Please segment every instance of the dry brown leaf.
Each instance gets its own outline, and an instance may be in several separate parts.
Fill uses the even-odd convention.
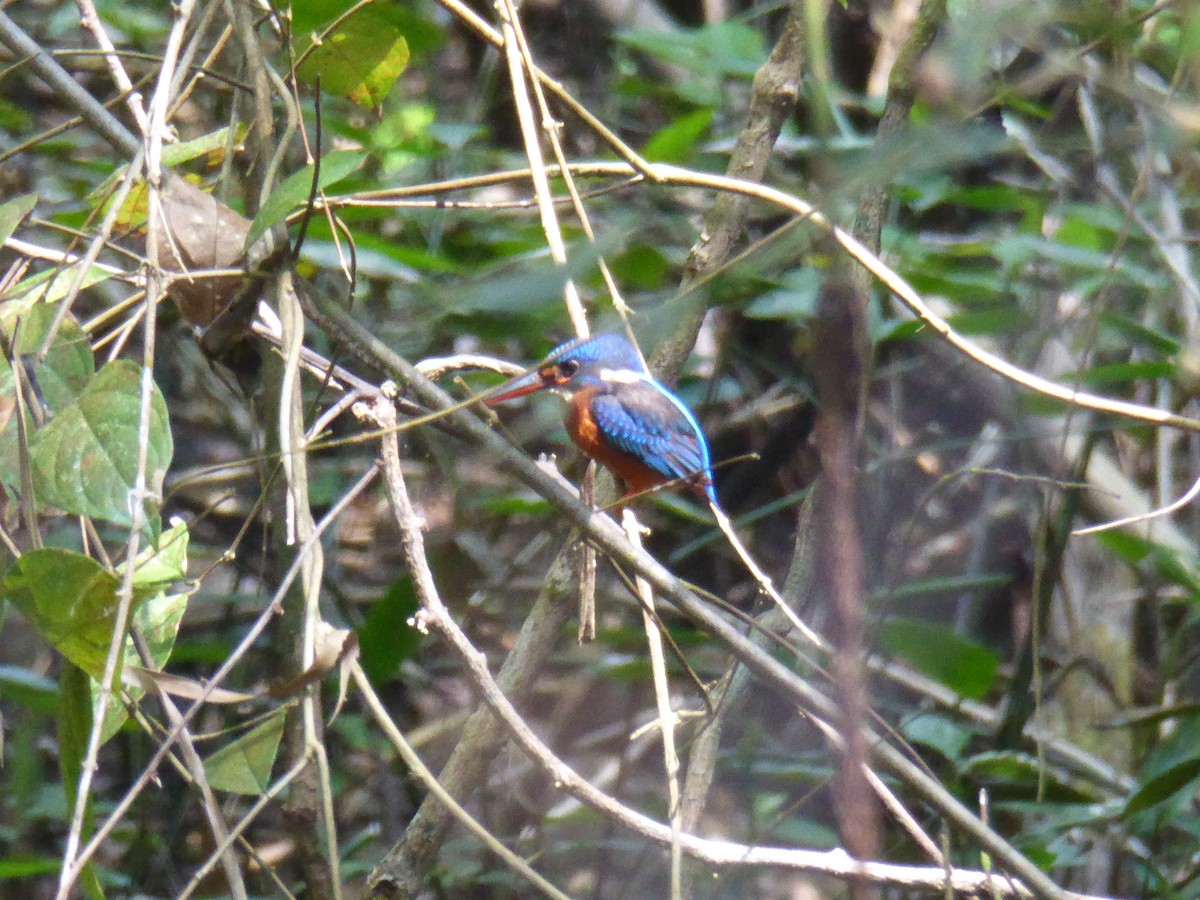
[[[244,264],[244,243],[251,222],[183,178],[173,175],[166,178],[162,193],[163,215],[158,218],[157,258],[152,261],[174,276],[167,291],[188,322],[197,328],[207,328],[238,294],[244,280],[241,274],[213,276],[195,273],[217,269],[241,269]]]

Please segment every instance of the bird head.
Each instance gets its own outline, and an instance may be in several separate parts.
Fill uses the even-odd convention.
[[[542,390],[549,390],[569,396],[588,387],[604,388],[623,381],[637,380],[647,377],[645,368],[636,350],[628,340],[619,335],[606,333],[589,338],[576,339],[563,344],[550,353],[535,369],[497,388],[483,401],[489,406]]]

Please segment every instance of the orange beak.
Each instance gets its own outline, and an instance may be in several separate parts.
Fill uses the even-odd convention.
[[[483,401],[488,407],[542,390],[548,387],[547,383],[543,381],[539,369],[518,377],[498,387],[484,397]]]

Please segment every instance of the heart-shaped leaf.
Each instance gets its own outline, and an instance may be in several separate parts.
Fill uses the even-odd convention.
[[[103,366],[75,402],[60,410],[46,426],[36,432],[30,443],[34,486],[38,499],[71,513],[103,519],[128,526],[132,520],[130,493],[134,486],[137,468],[142,369],[131,362],[118,360]],[[166,404],[155,385],[152,396],[145,484],[151,490],[159,489],[171,459],[173,447]]]
[[[44,548],[27,552],[11,566],[0,585],[0,594],[14,605],[61,654],[94,678],[101,679],[111,639],[117,606],[118,577],[95,560],[82,554],[60,548]]]

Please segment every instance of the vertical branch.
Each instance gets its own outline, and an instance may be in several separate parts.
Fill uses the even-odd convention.
[[[567,257],[546,172],[545,162],[530,100],[525,67],[517,34],[520,27],[515,6],[512,0],[502,0],[496,5],[502,20],[501,31],[504,37],[504,49],[512,86],[512,93],[524,142],[541,222],[552,257],[557,265],[566,268]],[[577,335],[584,338],[590,334],[584,308],[574,281],[568,275],[564,284],[564,292],[567,308]]]
[[[726,170],[728,176],[746,181],[760,182],[783,123],[793,110],[800,90],[802,70],[802,0],[792,0],[783,29],[767,60],[754,75],[747,121],[739,133]],[[704,276],[729,261],[742,236],[750,206],[748,198],[724,193],[715,199],[705,219],[699,240],[692,248],[680,290],[685,291]],[[669,383],[677,376],[693,346],[707,309],[696,307],[685,311],[673,334],[655,352],[651,368]]]
[[[676,717],[672,709],[661,634],[655,612],[654,593],[648,581],[638,575],[636,585],[643,612],[643,622],[649,650],[668,790],[668,816],[671,832],[670,873],[670,897],[675,900],[682,896],[681,805],[679,783],[680,764],[675,742]],[[623,526],[626,535],[635,548],[641,549],[642,527],[630,509],[624,509]]]
[[[82,26],[91,32],[97,45],[104,53],[103,59],[117,88],[126,98],[126,104],[137,125],[140,132],[147,134],[149,130],[149,121],[143,108],[141,95],[134,87],[98,15],[92,0],[76,0],[76,5],[79,9]]]
[[[915,20],[888,76],[888,91],[883,114],[876,130],[876,141],[894,135],[906,126],[916,97],[916,69],[922,53],[931,45],[939,27],[946,16],[946,0],[922,0]],[[882,225],[887,202],[887,185],[878,185],[866,191],[860,199],[854,236],[874,252],[879,250]],[[865,285],[870,276],[863,272],[861,276]]]
[[[832,666],[844,716],[842,726],[845,745],[834,786],[839,825],[847,851],[861,860],[877,854],[880,841],[878,808],[866,775],[863,721],[869,710],[863,661],[863,550],[857,512],[857,455],[854,437],[865,401],[870,345],[865,326],[866,300],[871,274],[856,267],[854,288],[844,283],[827,285],[820,293],[817,311],[814,364],[822,410],[815,427],[825,482],[817,495],[817,533],[825,536],[817,551],[818,576],[829,600],[835,652]],[[906,126],[916,95],[916,67],[921,56],[931,44],[946,13],[946,0],[923,0],[888,77],[887,101],[876,134],[877,140],[894,134]],[[873,251],[878,253],[887,195],[886,185],[880,185],[860,198],[854,235]]]
[[[287,617],[299,628],[289,629],[298,671],[308,671],[316,659],[316,630],[320,621],[319,598],[324,566],[322,544],[309,541],[315,531],[308,490],[307,453],[299,375],[299,360],[304,332],[304,318],[288,272],[279,276],[276,295],[283,335],[284,362],[279,393],[279,442],[288,498],[288,543],[300,543],[308,549],[301,564],[301,606]],[[308,892],[313,897],[341,898],[339,863],[327,759],[324,751],[318,682],[306,688],[300,707],[300,724],[292,745],[297,761],[311,754],[317,766],[300,772],[288,804],[289,811],[308,826],[299,831]],[[319,832],[325,837],[324,854],[320,849]]]
[[[514,0],[499,0],[496,5],[501,19],[504,52],[512,86],[512,95],[530,167],[531,178],[546,240],[556,265],[566,269],[567,256],[548,179],[539,135],[535,123],[528,89],[532,86],[544,127],[587,237],[594,243],[594,234],[570,175],[557,133],[557,125],[550,115]],[[595,550],[584,542],[579,553],[580,641],[589,633],[594,634]],[[565,304],[577,337],[587,337],[590,333],[586,312],[574,280],[567,276],[564,285]],[[615,301],[619,295],[605,263],[601,259],[600,264]],[[589,494],[594,484],[594,469],[590,468],[587,480]]]
[[[814,324],[813,363],[820,411],[816,424],[816,438],[824,478],[816,497],[816,532],[823,536],[816,549],[817,580],[828,603],[834,651],[831,666],[840,715],[843,750],[833,784],[835,813],[845,849],[856,859],[872,859],[880,847],[878,810],[875,795],[864,774],[868,754],[863,727],[869,713],[864,662],[864,558],[858,513],[857,452],[855,436],[864,366],[859,335],[865,334],[865,296],[844,280],[828,282],[820,292]]]
[[[577,642],[581,645],[595,640],[596,634],[595,601],[597,570],[597,561],[595,549],[589,542],[581,541],[578,546],[579,610],[577,629]],[[589,506],[595,506],[595,496],[597,464],[590,460],[580,485],[580,500]]]
[[[506,0],[506,8],[513,24],[518,46],[542,120],[542,125],[576,215],[589,243],[595,246],[596,236],[567,161],[560,137],[562,123],[554,119],[547,103],[544,89],[522,28],[511,0]],[[629,321],[629,311],[614,277],[603,255],[597,257],[597,264],[615,308],[622,319],[632,341],[640,354]],[[590,549],[585,549],[583,569],[594,568],[594,556]],[[586,597],[586,590],[580,594]]]
[[[281,630],[296,674],[308,671],[315,660],[317,628],[320,622],[319,599],[325,561],[320,543],[310,540],[316,529],[309,498],[305,429],[300,390],[299,367],[305,324],[292,275],[283,272],[275,279],[271,292],[279,309],[283,362],[273,362],[265,377],[267,400],[277,406],[276,430],[285,485],[282,497],[286,512],[285,542],[288,546],[300,544],[301,590],[284,605]],[[308,896],[338,900],[342,897],[337,837],[327,756],[325,752],[318,684],[306,688],[297,719],[288,722],[287,743],[294,762],[309,758],[315,765],[303,768],[297,775],[285,802],[286,820],[298,846],[298,858]],[[289,91],[269,65],[257,35],[251,8],[243,3],[226,0],[251,79],[256,156],[256,203],[261,207],[272,189],[288,149],[299,117]],[[273,97],[282,99],[285,125],[276,134]],[[278,248],[287,242],[282,228],[277,226],[267,238],[267,243]]]
[[[76,794],[56,898],[63,900],[70,895],[77,872],[74,865],[80,848],[85,815],[90,799],[91,782],[96,770],[102,728],[117,681],[117,667],[123,654],[133,601],[133,580],[142,534],[146,527],[146,504],[152,497],[147,480],[156,325],[155,308],[163,289],[161,273],[152,261],[147,267],[147,279],[138,435],[138,446],[134,483],[128,498],[131,516],[125,572],[118,593],[118,606]],[[170,96],[170,86],[182,39],[194,5],[193,0],[183,0],[175,9],[176,18],[168,37],[151,107],[150,128],[145,136],[147,179],[150,189],[148,221],[148,259],[155,260],[154,243],[162,212],[160,192],[162,183],[161,148]]]

